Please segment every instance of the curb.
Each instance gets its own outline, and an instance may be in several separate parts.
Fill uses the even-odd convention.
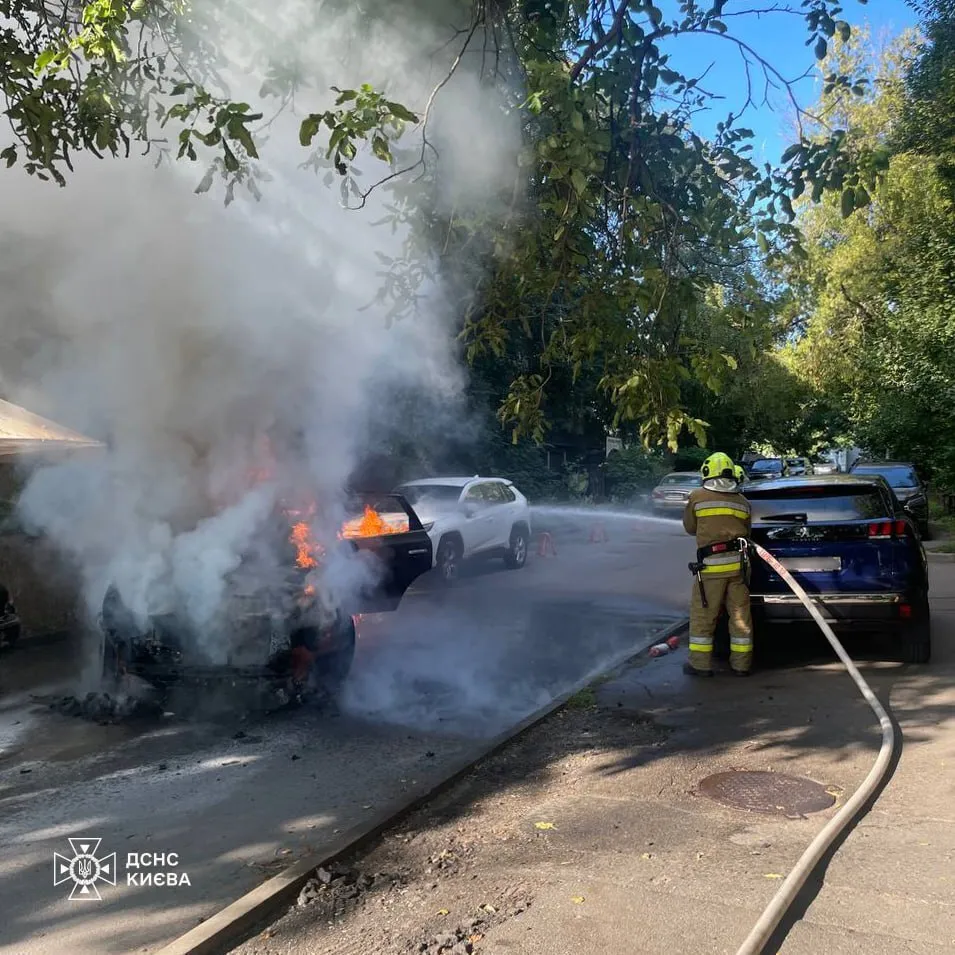
[[[450,788],[482,762],[565,706],[570,699],[602,676],[611,674],[644,653],[653,645],[688,629],[688,618],[680,618],[673,624],[658,631],[646,642],[637,648],[623,651],[598,673],[592,673],[512,727],[457,761],[443,778],[435,782],[426,782],[412,789],[410,793],[386,806],[370,820],[363,821],[340,835],[322,853],[305,857],[260,885],[166,946],[156,951],[153,955],[221,955],[248,938],[255,929],[271,918],[296,895],[318,867],[328,867],[340,857],[362,848],[395,824]]]
[[[938,552],[926,549],[926,558],[931,562],[948,563],[955,562],[955,553]]]

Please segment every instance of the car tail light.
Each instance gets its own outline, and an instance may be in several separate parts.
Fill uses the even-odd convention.
[[[910,619],[912,616],[912,606],[909,604],[903,603],[899,605],[899,614],[900,618],[906,619]]]
[[[911,528],[906,520],[899,520],[870,523],[868,526],[868,535],[869,539],[890,539],[909,536],[911,533]]]

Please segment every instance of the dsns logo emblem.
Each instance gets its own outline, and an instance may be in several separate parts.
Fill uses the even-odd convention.
[[[102,900],[96,883],[100,882],[116,886],[116,852],[99,858],[97,854],[102,839],[81,837],[68,839],[74,855],[70,857],[54,852],[54,887],[68,881],[73,881],[73,887],[69,896],[69,900]]]

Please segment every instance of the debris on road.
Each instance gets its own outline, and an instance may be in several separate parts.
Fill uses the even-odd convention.
[[[164,710],[156,701],[131,695],[112,696],[105,692],[89,692],[81,699],[75,696],[65,696],[49,704],[49,708],[65,715],[87,719],[100,724],[116,723],[138,718],[153,718],[162,716]]]

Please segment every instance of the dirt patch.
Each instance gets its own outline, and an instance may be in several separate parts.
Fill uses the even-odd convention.
[[[667,732],[631,710],[582,707],[562,711],[483,763],[457,785],[381,838],[373,849],[343,860],[340,868],[319,869],[300,894],[296,905],[282,918],[236,950],[243,955],[302,955],[319,950],[330,955],[374,952],[386,955],[470,955],[481,952],[487,939],[501,925],[519,918],[533,906],[541,881],[533,866],[560,853],[557,825],[547,819],[543,806],[552,787],[571,788],[579,777],[599,772],[622,753],[662,744]]]

